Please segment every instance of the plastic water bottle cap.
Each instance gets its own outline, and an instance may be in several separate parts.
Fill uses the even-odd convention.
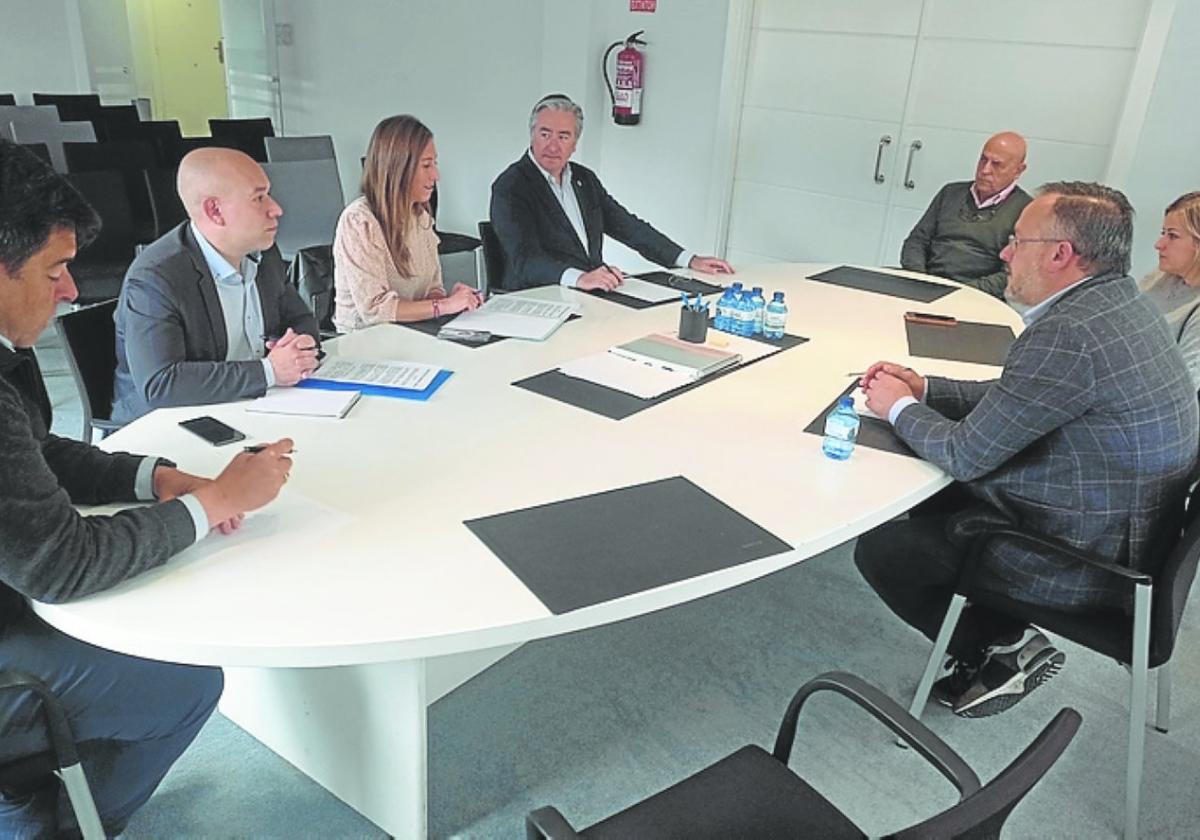
[[[839,406],[854,409],[854,399],[852,395],[843,396],[839,402]]]

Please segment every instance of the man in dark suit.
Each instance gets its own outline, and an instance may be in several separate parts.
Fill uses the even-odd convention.
[[[223,687],[221,669],[151,661],[106,650],[70,637],[38,618],[28,601],[63,602],[104,590],[162,564],[215,529],[235,530],[244,514],[273,500],[290,471],[291,440],[284,439],[256,454],[240,453],[214,481],[183,472],[164,459],[104,452],[89,444],[51,434],[51,406],[32,346],[54,315],[56,305],[74,300],[77,294],[68,264],[98,231],[100,219],[65,180],[28,151],[0,139],[0,440],[0,666],[42,681],[62,704],[107,837],[120,834],[211,715]],[[20,790],[0,790],[0,837],[71,837],[79,833],[56,778],[49,773]],[[12,688],[0,693],[0,753],[8,761],[46,751],[44,712],[35,694]],[[74,505],[145,501],[113,515],[83,516]]]
[[[291,386],[315,369],[318,325],[296,290],[287,283],[285,266],[273,244],[282,210],[269,194],[269,182],[261,167],[245,154],[231,149],[207,148],[191,151],[181,162],[178,175],[179,193],[190,219],[144,249],[127,271],[116,312],[117,360],[113,420],[124,424],[158,407],[222,402],[263,395],[269,386]]]
[[[565,95],[554,94],[537,102],[530,116],[530,149],[502,173],[492,185],[490,218],[504,253],[504,274],[500,287],[511,290],[554,284],[584,289],[610,291],[621,284],[622,271],[604,263],[602,255],[603,236],[609,235],[658,265],[691,269],[708,273],[732,273],[732,267],[722,259],[692,254],[622,207],[604,188],[594,172],[570,161],[583,128],[583,110]]]
[[[1196,458],[1200,431],[1196,395],[1179,351],[1162,318],[1128,275],[1133,210],[1120,192],[1090,183],[1047,184],[1023,211],[1001,256],[1008,268],[1007,299],[1024,307],[1026,328],[1011,347],[999,379],[983,383],[920,376],[908,368],[881,361],[863,377],[868,406],[891,421],[898,436],[918,454],[961,482],[906,520],[890,522],[859,538],[855,560],[864,577],[895,613],[932,640],[937,635],[971,538],[987,525],[1005,523],[1056,539],[1110,562],[1155,574],[1152,538],[1178,502]],[[1006,709],[1055,672],[1065,659],[1039,631],[974,605],[962,617],[950,646],[952,672],[935,686],[935,697],[962,716],[982,716]],[[1131,596],[1089,568],[1041,555],[1022,542],[994,540],[985,559],[986,585],[1010,597],[1057,608],[1131,608]]]

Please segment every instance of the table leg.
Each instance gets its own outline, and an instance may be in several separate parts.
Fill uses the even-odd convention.
[[[226,688],[219,707],[223,714],[392,836],[405,840],[422,840],[427,835],[427,761],[425,660],[410,661],[323,668],[225,668]]]

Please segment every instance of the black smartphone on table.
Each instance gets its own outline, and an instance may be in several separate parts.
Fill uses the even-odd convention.
[[[224,445],[245,439],[245,435],[232,427],[210,416],[201,416],[179,422],[180,426],[216,446]]]

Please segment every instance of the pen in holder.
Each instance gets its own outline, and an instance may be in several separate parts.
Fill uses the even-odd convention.
[[[683,306],[681,310],[678,335],[681,340],[696,343],[705,343],[708,324],[708,314],[707,307],[699,309]]]

